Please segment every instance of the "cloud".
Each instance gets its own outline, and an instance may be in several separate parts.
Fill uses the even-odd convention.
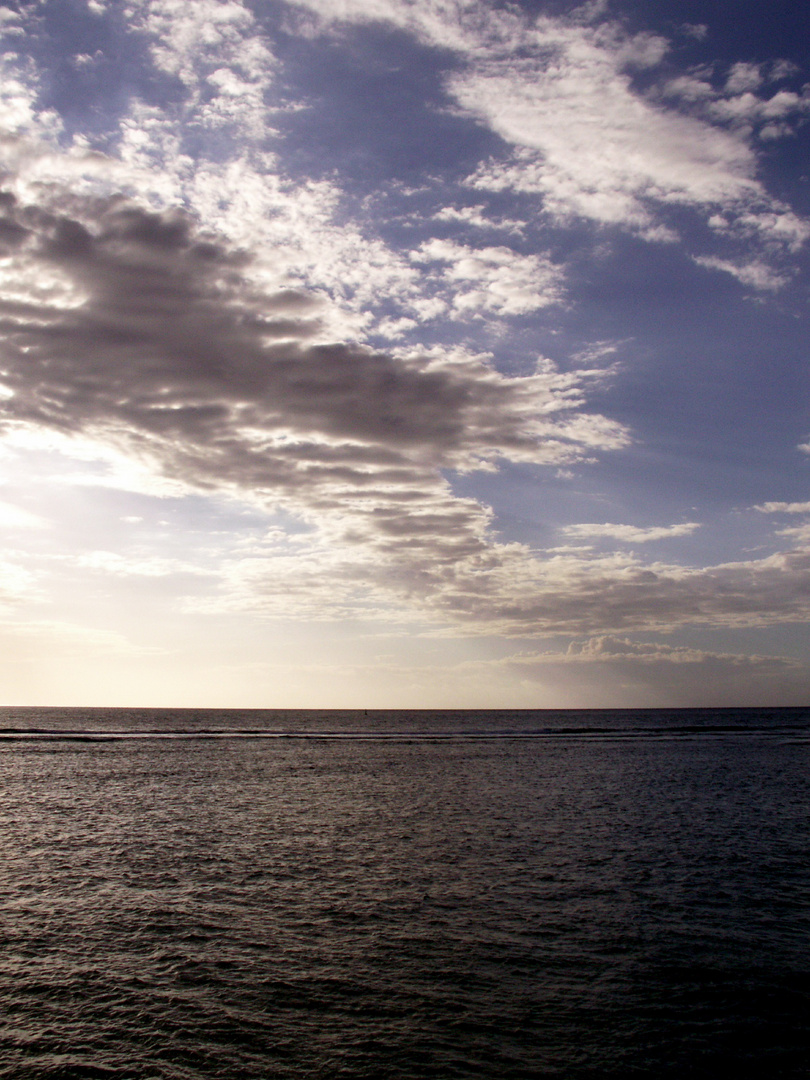
[[[810,238],[810,228],[778,200],[769,195],[758,176],[758,159],[753,139],[755,128],[767,139],[791,133],[790,119],[800,121],[810,108],[810,96],[783,89],[768,96],[764,86],[794,73],[777,61],[766,76],[758,65],[744,62],[731,66],[723,88],[691,72],[673,76],[669,41],[652,33],[629,34],[618,21],[606,17],[606,4],[580,8],[568,18],[524,15],[515,10],[496,10],[479,3],[457,6],[345,0],[340,4],[303,0],[297,7],[317,15],[322,33],[340,24],[385,21],[411,33],[425,43],[455,52],[458,62],[446,77],[447,91],[464,113],[502,138],[512,152],[481,165],[469,178],[470,186],[482,191],[536,194],[548,219],[564,225],[577,217],[605,226],[619,226],[656,243],[678,240],[670,209],[684,206],[707,217],[725,212],[727,233],[794,250]],[[725,259],[723,267],[747,285],[771,291],[788,279],[762,267],[745,275],[739,264]],[[686,24],[680,31],[703,40],[708,28]],[[633,79],[643,70],[650,88],[641,93]]]
[[[383,706],[394,698],[401,708],[430,702],[433,708],[458,708],[467,703],[479,708],[592,708],[706,705],[739,705],[748,701],[800,703],[808,669],[796,661],[773,656],[714,652],[606,637],[575,641],[566,652],[522,652],[495,659],[481,659],[453,662],[450,655],[437,663],[413,665],[394,653],[358,657],[333,667],[316,664],[295,666],[307,682],[334,687],[347,678],[362,678],[364,687],[383,687],[380,697]],[[288,664],[252,665],[271,682],[286,679]],[[243,680],[252,666],[245,664],[242,673]]]
[[[810,502],[790,502],[770,501],[753,507],[753,509],[762,513],[777,514],[810,514]],[[793,543],[803,549],[810,545],[810,523],[805,523],[797,526],[788,527],[777,530],[777,535],[790,538]]]
[[[667,110],[634,91],[629,68],[638,62],[645,41],[625,37],[615,26],[585,27],[550,19],[539,19],[526,39],[535,56],[519,61],[498,58],[453,76],[450,86],[459,103],[517,148],[511,159],[482,167],[471,180],[476,188],[499,190],[507,188],[543,195],[543,209],[556,218],[585,217],[602,224],[619,224],[654,239],[661,224],[655,208],[673,204],[712,209],[717,205],[740,206],[763,196],[755,176],[756,158],[745,137],[684,113]],[[664,50],[661,43],[645,59],[653,66]]]
[[[810,502],[795,502],[769,501],[762,504],[755,505],[753,509],[761,513],[785,513],[789,514],[802,513],[810,513]]]
[[[703,41],[708,37],[709,31],[709,27],[705,24],[697,24],[683,23],[679,28],[680,32],[687,36],[699,41]]]
[[[2,382],[13,395],[6,403],[10,416],[64,428],[119,418],[159,441],[175,430],[190,437],[226,427],[241,431],[245,449],[264,442],[263,453],[285,455],[289,443],[312,438],[324,443],[328,457],[342,457],[337,447],[352,444],[348,457],[364,460],[363,445],[384,442],[392,465],[404,454],[438,467],[473,468],[504,456],[522,460],[565,460],[582,453],[575,444],[604,445],[602,438],[574,432],[572,419],[557,423],[550,416],[581,404],[580,374],[562,375],[546,363],[535,374],[514,379],[500,374],[482,357],[460,351],[385,355],[356,344],[320,344],[320,298],[298,289],[258,290],[244,273],[246,256],[196,229],[183,212],[156,214],[119,199],[87,203],[84,221],[5,200],[9,255],[30,278],[59,282],[51,292],[5,297],[6,368]],[[622,441],[619,427],[614,425],[609,439]],[[369,394],[375,395],[377,409],[366,408]]]
[[[444,207],[433,215],[434,220],[449,222],[458,222],[478,229],[504,231],[517,234],[521,234],[525,229],[525,223],[515,219],[505,218],[493,219],[486,214],[484,205],[479,205],[458,207],[452,206]]]
[[[498,542],[489,507],[454,493],[448,474],[497,469],[505,462],[558,468],[630,445],[626,427],[587,408],[588,386],[606,373],[586,367],[564,371],[545,360],[518,376],[501,373],[488,353],[469,347],[372,348],[361,343],[377,328],[397,339],[433,318],[521,317],[562,301],[564,269],[549,255],[428,237],[412,252],[397,252],[347,215],[337,179],[292,181],[270,149],[271,92],[277,66],[244,3],[131,2],[127,11],[174,90],[161,107],[133,99],[102,154],[81,137],[70,140],[53,114],[38,108],[35,77],[6,57],[2,160],[7,186],[0,202],[0,401],[5,438],[12,448],[47,442],[77,459],[76,473],[132,492],[230,494],[268,514],[283,508],[302,529],[293,539],[270,535],[221,565],[218,591],[198,603],[209,610],[246,609],[268,615],[418,619],[428,632],[525,635],[660,632],[688,624],[748,626],[807,618],[810,569],[805,551],[702,569],[570,549],[545,556],[522,544]],[[668,44],[654,35],[629,36],[594,9],[575,20],[527,20],[511,9],[344,0],[341,5],[309,4],[326,19],[385,19],[456,55],[446,86],[458,105],[515,149],[477,172],[471,184],[540,193],[545,213],[559,223],[578,216],[660,240],[674,240],[665,209],[686,206],[713,214],[715,235],[752,238],[788,249],[801,241],[804,224],[763,193],[751,141],[736,122],[671,109],[636,90],[630,71],[656,72]],[[689,534],[696,523],[653,528],[589,523],[570,533],[637,543]],[[87,556],[91,568],[160,577],[179,571],[175,562],[121,562],[108,554]],[[703,264],[735,273],[758,289],[776,287],[770,264],[713,259]],[[768,115],[781,121],[800,105],[782,97]],[[690,110],[718,100],[693,82]],[[483,219],[460,212],[459,225],[482,227]]]
[[[572,641],[565,652],[530,652],[509,656],[492,664],[492,675],[504,670],[518,678],[523,685],[533,686],[553,699],[560,694],[580,707],[650,706],[732,706],[747,703],[801,703],[807,672],[805,665],[791,658],[765,655],[716,652],[685,646],[672,646],[656,642],[638,641],[612,635],[598,635]]]
[[[683,626],[747,627],[804,621],[810,613],[810,555],[805,551],[783,552],[760,559],[698,568],[657,562],[645,563],[633,556],[618,555],[592,556],[564,552],[542,559],[517,545],[491,553],[492,562],[470,560],[457,566],[437,586],[429,601],[436,609],[477,634],[486,624],[492,632],[510,636],[611,632],[668,632]]]
[[[259,289],[245,252],[200,229],[181,210],[157,214],[128,200],[68,197],[71,214],[4,200],[6,256],[32,289],[27,297],[11,293],[0,300],[4,424],[11,437],[45,431],[107,445],[187,490],[230,493],[269,510],[283,506],[310,529],[288,550],[264,546],[224,567],[219,596],[205,603],[271,614],[375,617],[395,611],[464,633],[498,633],[525,636],[590,631],[667,630],[686,624],[749,626],[806,618],[810,609],[810,556],[800,551],[706,569],[642,562],[632,557],[590,557],[573,551],[544,558],[523,545],[498,543],[491,533],[491,512],[476,499],[456,497],[442,472],[497,468],[500,460],[557,466],[628,444],[623,427],[585,408],[588,371],[559,372],[549,361],[523,377],[501,375],[484,355],[442,349],[381,353],[357,344],[319,342],[320,298],[300,289]],[[585,525],[571,535],[605,535],[632,542],[688,534],[694,522],[646,530],[623,525]],[[42,291],[41,282],[52,278],[59,286]]]
[[[591,523],[581,523],[565,527],[562,531],[568,535],[577,538],[610,538],[629,543],[642,543],[667,538],[689,535],[700,527],[699,523],[680,523],[672,526],[640,527],[628,525],[605,523],[601,524]]]
[[[162,176],[162,190],[156,190],[153,205],[160,209],[183,202],[213,229],[257,254],[264,248],[274,251],[272,264],[253,259],[255,276],[325,290],[332,302],[323,313],[323,340],[369,335],[397,340],[420,324],[448,314],[457,319],[473,317],[478,303],[501,316],[522,314],[558,301],[562,271],[540,255],[521,256],[505,248],[440,250],[444,241],[436,240],[411,255],[394,251],[367,228],[347,221],[340,205],[344,194],[335,180],[311,180],[295,183],[285,177],[272,151],[273,82],[278,65],[250,10],[238,0],[206,0],[191,6],[172,0],[134,0],[126,10],[132,25],[150,38],[155,67],[180,79],[186,92],[160,109],[135,101],[121,126],[120,156],[133,173],[129,184],[142,195],[154,185],[154,174]],[[434,274],[420,273],[414,261],[452,261],[457,255],[462,264]],[[441,17],[416,10],[413,28],[424,23],[437,32]],[[375,10],[361,6],[342,13],[357,18],[375,17]],[[516,229],[519,224],[505,220],[487,227]],[[127,190],[125,178],[118,175],[120,188]],[[222,155],[225,135],[230,152]],[[329,15],[342,18],[340,8]]]
[[[778,671],[782,671],[798,666],[794,661],[782,657],[741,654],[718,653],[686,646],[673,646],[662,643],[641,642],[609,635],[599,635],[593,637],[571,641],[564,654],[550,652],[531,654],[510,658],[509,663],[529,666],[553,664],[612,664],[618,661],[625,665],[695,665]]]
[[[795,543],[805,546],[810,543],[810,523],[799,526],[790,527],[778,530],[777,535],[789,537],[793,538]]]
[[[791,115],[800,114],[810,110],[810,97],[783,90],[766,99],[761,99],[749,91],[736,97],[715,99],[710,106],[711,114],[723,121],[754,123],[758,121],[771,121]]]
[[[748,62],[738,62],[731,67],[725,86],[726,92],[733,94],[759,89],[763,81],[760,65]]]
[[[389,23],[413,35],[425,44],[466,54],[476,50],[503,49],[520,44],[525,20],[517,13],[509,10],[495,10],[482,3],[474,2],[461,5],[448,5],[442,0],[327,0],[296,0],[290,7],[314,17],[310,23],[299,22],[294,25],[297,32],[314,34],[333,30],[347,24]]]
[[[754,506],[753,509],[763,513],[810,513],[810,502],[788,502],[770,501],[765,503]]]
[[[69,197],[70,214],[4,200],[6,255],[34,285],[28,298],[12,294],[0,300],[4,426],[15,441],[27,431],[104,444],[186,490],[230,493],[267,510],[283,507],[308,525],[292,544],[261,544],[222,567],[219,593],[204,602],[210,610],[245,609],[270,616],[390,618],[393,612],[465,633],[528,636],[589,631],[667,630],[687,624],[747,626],[806,619],[810,610],[810,556],[800,551],[716,567],[694,568],[570,552],[542,558],[524,545],[498,543],[491,533],[491,512],[477,500],[455,496],[442,471],[493,469],[503,460],[556,466],[628,444],[624,428],[585,409],[587,380],[603,371],[560,372],[547,360],[528,376],[503,376],[484,355],[440,349],[382,353],[357,344],[318,342],[320,299],[300,289],[261,290],[250,277],[246,254],[199,228],[181,211],[156,214],[128,200]],[[688,534],[696,523],[648,529],[611,524],[573,528],[571,535],[601,535],[634,542]],[[35,284],[51,276],[61,284],[49,293]]]
[[[709,269],[716,270],[729,274],[738,280],[741,284],[759,291],[777,291],[788,282],[789,277],[776,271],[771,267],[760,261],[747,262],[743,261],[734,261],[717,257],[699,256],[693,259],[699,265]]]
[[[392,304],[399,320],[410,317],[415,324],[446,309],[447,300],[424,295],[424,277],[404,253],[397,252],[361,225],[347,220],[339,205],[344,194],[334,179],[289,179],[268,147],[272,137],[272,80],[275,64],[250,12],[241,4],[174,5],[168,0],[139,0],[127,9],[133,27],[152,39],[156,68],[179,79],[161,99],[160,105],[133,96],[115,128],[104,135],[102,152],[83,134],[66,137],[57,114],[40,106],[37,73],[31,62],[9,51],[0,61],[0,163],[6,188],[23,202],[61,213],[70,197],[129,197],[160,213],[180,206],[233,245],[252,252],[248,271],[260,288],[306,287],[326,300],[321,315],[321,339],[363,338],[372,327],[377,335],[390,324]],[[236,74],[248,65],[256,94],[247,101],[234,93]],[[443,290],[451,298],[452,283]]]
[[[392,612],[464,633],[524,636],[662,630],[689,624],[744,626],[803,620],[810,614],[810,555],[800,551],[719,567],[693,568],[570,552],[543,558],[521,544],[500,543],[490,534],[491,514],[478,500],[455,496],[442,471],[495,469],[502,460],[560,464],[627,444],[623,428],[584,409],[587,372],[561,373],[547,361],[529,376],[500,375],[484,355],[436,349],[383,353],[358,345],[317,342],[320,299],[291,287],[262,293],[245,273],[246,255],[198,227],[182,212],[156,214],[127,200],[71,200],[72,217],[4,200],[6,256],[30,271],[22,280],[59,279],[59,289],[0,301],[4,426],[16,440],[26,431],[85,438],[112,447],[185,489],[228,492],[269,509],[283,507],[309,526],[294,542],[259,544],[255,553],[231,558],[220,574],[220,591],[201,606],[306,618],[392,618]],[[618,525],[572,527],[572,535],[601,535],[634,542],[687,534],[696,526],[689,524],[647,529]],[[165,565],[150,565],[144,572],[167,572]]]
[[[3,222],[10,271],[30,292],[0,294],[5,431],[18,446],[25,432],[53,431],[58,438],[106,445],[189,490],[234,492],[270,508],[282,506],[313,522],[341,548],[365,548],[384,568],[401,562],[397,588],[410,590],[404,580],[425,562],[436,566],[488,549],[489,512],[475,500],[455,498],[440,470],[494,469],[501,460],[559,465],[628,443],[623,427],[584,409],[584,386],[592,372],[559,372],[549,361],[538,365],[534,373],[517,377],[500,374],[485,355],[441,349],[381,353],[354,343],[320,343],[322,300],[295,287],[262,291],[250,276],[247,255],[197,227],[183,211],[155,213],[123,198],[85,199],[69,196],[70,215],[5,197]],[[43,292],[42,281],[57,283]]]
[[[586,634],[667,633],[690,626],[744,628],[806,621],[810,612],[810,557],[806,549],[783,552],[761,559],[703,567],[643,561],[632,555],[599,555],[577,548],[539,553],[519,543],[498,543],[488,532],[488,517],[474,500],[448,502],[438,497],[432,513],[415,499],[412,508],[379,508],[378,528],[355,518],[352,532],[323,530],[296,538],[294,544],[261,545],[228,563],[219,593],[204,600],[205,611],[238,610],[275,617],[285,615],[309,619],[381,619],[420,623],[431,637],[490,636],[525,638]]]
[[[450,303],[455,314],[487,311],[507,315],[523,314],[559,302],[562,271],[542,255],[520,255],[504,246],[475,249],[447,240],[434,239],[425,243],[411,256],[414,261],[422,263],[447,262],[449,267],[441,274],[441,280],[454,286]]]
[[[150,37],[153,61],[158,69],[178,78],[188,90],[189,98],[184,104],[184,111],[196,125],[213,128],[232,127],[253,138],[260,138],[267,133],[268,112],[265,95],[272,81],[275,59],[262,37],[255,32],[255,16],[240,0],[197,0],[192,4],[177,0],[130,0],[124,12],[132,27]]]

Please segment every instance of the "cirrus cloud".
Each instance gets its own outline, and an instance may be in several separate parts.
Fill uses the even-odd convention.
[[[600,6],[577,9],[568,17],[530,16],[515,9],[495,11],[481,2],[454,8],[439,3],[403,4],[354,0],[336,6],[319,0],[302,0],[295,6],[316,15],[323,30],[351,23],[388,22],[410,32],[424,42],[453,52],[462,61],[446,77],[447,92],[463,112],[502,138],[512,152],[480,165],[467,182],[479,191],[524,193],[541,197],[543,214],[563,225],[578,217],[603,226],[619,226],[656,243],[682,239],[671,220],[670,208],[685,207],[723,224],[721,230],[736,240],[758,235],[776,257],[781,248],[795,250],[810,238],[810,225],[767,191],[760,178],[755,134],[767,140],[789,135],[810,111],[810,94],[782,88],[770,93],[767,84],[796,75],[791,65],[772,64],[767,79],[756,63],[733,64],[723,87],[695,74],[672,75],[666,65],[671,43],[661,35],[644,31],[632,35]],[[788,280],[767,264],[767,251],[758,273],[745,272],[740,259],[705,256],[715,268],[725,270],[750,287],[773,291]],[[652,85],[641,93],[633,79],[642,71]]]

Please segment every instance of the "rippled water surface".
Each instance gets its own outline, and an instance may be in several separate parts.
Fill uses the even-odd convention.
[[[521,713],[295,713],[0,709],[2,864],[0,878],[0,1078],[328,1078],[715,1077],[810,1077],[810,710]]]

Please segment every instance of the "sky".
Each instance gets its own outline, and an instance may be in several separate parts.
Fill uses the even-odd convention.
[[[581,5],[558,0],[6,0],[0,7],[0,694],[3,704],[277,708],[544,708],[807,704],[810,667],[810,409],[807,360],[810,227],[810,10],[792,0],[596,0]]]

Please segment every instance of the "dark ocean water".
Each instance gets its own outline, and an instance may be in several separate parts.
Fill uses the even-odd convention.
[[[3,838],[0,898],[0,1078],[348,1078],[674,1078],[731,1076],[736,1078],[810,1077],[810,709],[543,712],[373,713],[0,709],[0,818]]]

